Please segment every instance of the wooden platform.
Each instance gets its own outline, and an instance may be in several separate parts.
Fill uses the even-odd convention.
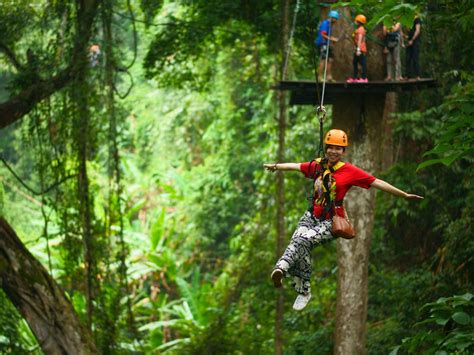
[[[331,104],[335,102],[337,96],[351,94],[349,95],[393,92],[400,92],[417,91],[438,86],[436,80],[431,78],[423,78],[419,80],[393,81],[371,81],[367,83],[330,82],[326,83],[325,103]],[[289,91],[291,92],[290,105],[317,105],[317,92],[316,87],[317,83],[314,81],[301,80],[303,81],[281,81],[274,89]],[[322,83],[318,83],[320,93],[322,93]]]

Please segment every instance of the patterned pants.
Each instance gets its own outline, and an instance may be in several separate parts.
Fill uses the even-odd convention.
[[[314,219],[309,211],[306,211],[300,220],[288,246],[283,255],[276,264],[275,268],[279,268],[285,271],[286,276],[293,276],[292,285],[298,294],[307,294],[311,292],[310,287],[310,278],[312,270],[311,252],[314,246],[324,244],[336,238],[331,234],[332,220],[321,221]]]

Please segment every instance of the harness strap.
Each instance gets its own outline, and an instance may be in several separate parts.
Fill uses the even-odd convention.
[[[314,162],[318,166],[315,166],[315,170],[313,176],[313,188],[314,190],[314,184],[317,178],[322,175],[322,182],[325,189],[324,197],[325,205],[323,211],[321,215],[320,220],[324,220],[328,214],[332,217],[334,214],[334,208],[343,206],[343,199],[336,201],[331,200],[331,193],[330,178],[333,173],[343,166],[344,166],[344,162],[339,162],[333,166],[327,166],[327,159],[322,158],[318,158],[310,162],[309,167],[309,171],[311,171],[311,164]],[[312,204],[309,211],[312,211],[315,201],[316,197],[314,191],[313,191]],[[329,173],[325,174],[326,169],[329,170]]]

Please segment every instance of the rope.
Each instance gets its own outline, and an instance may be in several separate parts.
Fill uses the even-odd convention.
[[[46,194],[54,188],[60,185],[66,181],[72,178],[77,176],[77,174],[69,175],[64,178],[63,179],[56,182],[42,191],[39,192],[29,187],[13,169],[2,156],[0,156],[0,160],[15,178],[20,184],[32,194],[37,196]]]
[[[134,86],[134,80],[132,75],[128,69],[126,68],[119,68],[115,67],[115,73],[119,72],[123,72],[127,74],[128,75],[130,80],[130,84],[125,94],[120,94],[120,93],[115,84],[116,83],[113,83],[113,87],[114,91],[120,99],[124,99],[129,95],[131,91]]]
[[[326,110],[324,106],[324,101],[326,84],[326,80],[329,49],[331,41],[329,37],[326,49],[326,55],[324,69],[323,82],[322,93],[320,97],[319,93],[319,85],[318,70],[314,57],[314,43],[311,42],[311,47],[312,49],[316,83],[317,99],[319,99],[320,103],[316,108],[318,118],[320,126],[320,140],[319,144],[318,155],[321,156],[324,154],[323,147],[323,125],[326,114]],[[288,66],[296,24],[297,19],[297,15],[300,7],[300,0],[297,0],[293,16],[292,29],[291,27],[290,35],[288,40],[286,54],[283,68],[282,73],[282,79],[285,79]],[[332,34],[332,28],[331,26],[328,35]]]
[[[326,117],[326,109],[322,106],[317,106],[316,111],[318,116],[319,124],[319,141],[318,156],[320,157],[324,157],[324,144],[323,140],[324,129],[323,124]]]
[[[324,69],[322,89],[322,92],[319,106],[316,107],[317,117],[318,117],[320,129],[319,146],[317,156],[323,157],[324,153],[323,144],[323,125],[326,115],[326,109],[324,106],[324,102],[326,83],[327,67],[329,56],[329,52],[331,40],[330,38],[332,34],[332,24],[330,23],[327,42]],[[317,82],[317,86],[319,85]]]
[[[328,34],[328,40],[326,50],[326,54],[324,70],[322,92],[320,104],[318,108],[318,111],[323,111],[325,115],[326,112],[324,106],[324,101],[326,82],[327,67],[328,61],[328,57],[331,39],[330,40],[329,32]],[[330,31],[329,31],[332,35],[332,28],[330,24]]]
[[[316,100],[319,101],[321,100],[321,96],[319,88],[318,67],[317,61],[316,58],[317,54],[315,50],[315,45],[314,41],[315,35],[314,27],[311,25],[313,22],[309,11],[310,7],[309,2],[308,0],[306,2],[307,12],[306,10],[307,16],[307,20],[310,27],[309,28],[309,35],[311,52],[315,78],[316,84]]]
[[[138,37],[134,13],[131,5],[130,0],[127,0],[127,8],[129,12],[131,21],[132,21],[132,26],[133,32],[132,30],[133,36],[133,58],[130,64],[126,66],[127,70],[131,68],[134,64],[137,58]]]
[[[282,73],[282,79],[284,80],[286,77],[287,68],[292,46],[292,42],[295,30],[298,11],[299,11],[300,4],[300,0],[297,0],[297,1],[293,17],[292,27],[290,32],[290,36],[288,40],[286,53],[284,65]]]

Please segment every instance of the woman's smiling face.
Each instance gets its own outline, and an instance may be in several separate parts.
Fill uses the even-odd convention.
[[[327,145],[326,150],[326,155],[330,164],[334,164],[341,160],[341,158],[345,155],[345,151],[344,147],[332,145]]]

